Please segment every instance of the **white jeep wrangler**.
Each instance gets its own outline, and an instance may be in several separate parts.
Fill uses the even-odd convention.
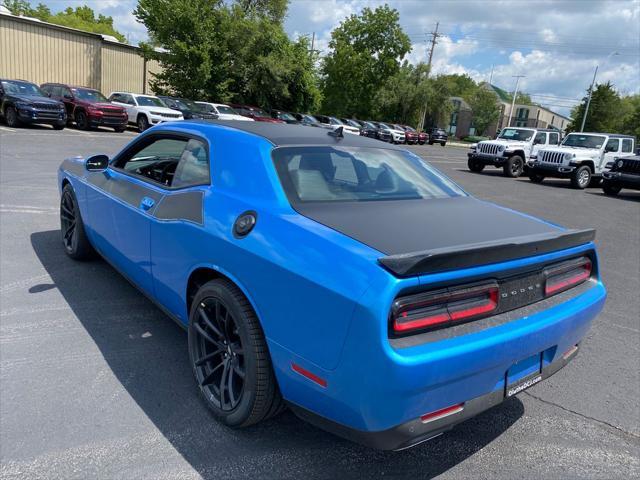
[[[633,156],[635,148],[635,138],[631,136],[603,133],[571,133],[565,137],[560,147],[540,149],[528,162],[528,171],[530,180],[535,183],[541,183],[545,177],[569,178],[573,187],[582,190],[588,186],[596,186],[600,183],[603,171],[608,163],[619,157]]]
[[[496,140],[487,140],[471,145],[468,155],[468,168],[473,172],[482,172],[485,166],[492,165],[498,168],[503,168],[504,176],[516,178],[520,176],[526,168],[527,160],[541,148],[560,144],[560,134],[557,130],[508,127],[502,130]]]

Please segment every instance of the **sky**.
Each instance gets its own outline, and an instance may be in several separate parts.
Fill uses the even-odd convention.
[[[466,73],[478,81],[488,81],[508,91],[514,91],[517,75],[522,75],[519,89],[532,95],[534,101],[562,114],[567,114],[585,93],[593,78],[594,70],[598,65],[597,83],[611,81],[622,94],[640,93],[640,0],[428,0],[291,0],[285,24],[286,32],[293,37],[316,34],[315,48],[323,54],[328,52],[331,31],[347,16],[358,13],[365,7],[375,7],[385,3],[399,11],[401,25],[412,41],[412,50],[406,58],[413,63],[427,61],[431,33],[439,22],[437,43],[433,55],[433,73]],[[137,0],[31,0],[34,5],[40,1],[48,5],[54,12],[70,6],[86,4],[98,12],[112,16],[116,28],[134,44],[146,38],[146,30],[131,13]]]

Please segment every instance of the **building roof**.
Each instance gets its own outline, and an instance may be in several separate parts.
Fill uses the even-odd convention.
[[[207,127],[216,126],[237,130],[262,137],[276,146],[299,146],[310,145],[319,146],[367,147],[403,150],[400,146],[381,142],[370,138],[345,132],[343,137],[337,138],[329,134],[333,130],[310,126],[281,123],[259,122],[242,122],[230,120],[187,120],[179,123],[181,127],[187,128],[192,127],[196,130],[201,131]],[[176,127],[171,123],[165,125],[170,129]]]

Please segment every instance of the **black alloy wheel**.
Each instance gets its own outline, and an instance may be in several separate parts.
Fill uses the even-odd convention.
[[[514,155],[507,159],[504,165],[503,170],[504,175],[511,178],[517,178],[521,176],[524,170],[524,159],[518,155]]]
[[[195,294],[190,309],[188,335],[189,352],[193,371],[201,394],[210,410],[221,422],[231,427],[246,427],[276,415],[285,408],[276,380],[262,327],[250,303],[237,286],[225,279],[214,279],[201,286]]]
[[[87,116],[85,112],[81,111],[76,114],[76,118],[75,118],[77,126],[80,130],[88,130],[90,125]]]
[[[83,260],[91,258],[94,254],[94,250],[86,236],[83,223],[73,189],[69,183],[63,189],[60,204],[60,212],[61,232],[63,244],[66,252],[71,258],[78,260]]]
[[[235,319],[229,308],[219,298],[207,297],[200,301],[193,323],[194,335],[193,341],[194,357],[194,368],[197,380],[206,397],[218,408],[224,412],[229,412],[236,408],[240,401],[244,392],[244,382],[246,374],[244,349]]]
[[[7,126],[10,127],[18,127],[20,124],[17,114],[17,112],[15,108],[11,106],[8,106],[5,111],[5,114],[4,114]]]

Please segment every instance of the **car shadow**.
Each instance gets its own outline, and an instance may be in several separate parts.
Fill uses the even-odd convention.
[[[613,196],[607,196],[601,189],[598,191],[589,191],[586,193],[593,195],[600,196],[622,201],[628,201],[637,203],[640,202],[640,192],[636,192],[629,190],[622,189],[617,195]]]
[[[265,477],[277,474],[282,477],[292,472],[292,459],[296,458],[295,477],[343,478],[348,477],[373,478],[384,472],[388,476],[418,475],[422,478],[430,478],[441,474],[473,455],[500,436],[523,415],[524,407],[519,399],[514,398],[460,425],[444,435],[408,450],[399,452],[381,452],[352,443],[318,429],[300,420],[288,411],[273,419],[243,430],[228,429],[216,421],[198,395],[188,359],[186,332],[159,310],[104,261],[75,262],[66,256],[61,245],[59,230],[32,233],[31,245],[53,283],[28,286],[32,295],[57,287],[83,327],[95,343],[114,375],[154,425],[193,468],[204,478],[226,476],[225,472],[235,472],[247,458],[261,458]]]

